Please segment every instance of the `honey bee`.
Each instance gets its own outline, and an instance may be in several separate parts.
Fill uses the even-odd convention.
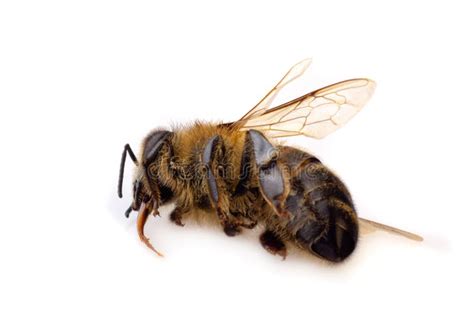
[[[347,123],[368,101],[375,89],[375,82],[366,78],[346,80],[314,91],[276,107],[271,107],[272,102],[283,87],[302,75],[311,63],[309,58],[293,66],[277,84],[261,101],[239,120],[231,123],[214,123],[198,122],[171,130],[160,129],[154,130],[144,139],[140,153],[137,158],[127,143],[124,148],[120,168],[118,194],[121,198],[124,168],[127,152],[136,166],[133,184],[133,202],[124,214],[128,217],[131,211],[138,211],[137,228],[140,239],[157,254],[162,255],[152,245],[144,233],[144,226],[150,214],[158,215],[160,206],[170,203],[176,203],[169,219],[182,227],[185,216],[191,216],[198,210],[202,210],[219,222],[226,235],[233,236],[239,234],[243,228],[252,229],[258,224],[265,228],[260,236],[261,245],[271,253],[285,258],[287,254],[287,244],[291,243],[319,257],[332,262],[340,262],[347,258],[356,248],[361,227],[390,231],[414,240],[423,240],[418,235],[358,217],[351,195],[342,181],[317,158],[309,153],[277,142],[278,138],[305,135],[319,140]]]

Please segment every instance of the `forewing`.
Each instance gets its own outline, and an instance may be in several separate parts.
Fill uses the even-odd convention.
[[[300,135],[304,135],[318,139],[322,138],[336,130],[345,124],[356,114],[360,111],[370,98],[375,89],[375,82],[369,79],[351,79],[334,84],[309,93],[301,97],[276,107],[267,110],[262,114],[250,116],[249,118],[242,122],[241,129],[245,130],[252,129],[263,131],[268,136],[273,138]]]
[[[274,99],[281,89],[289,83],[299,77],[304,73],[311,63],[312,59],[305,59],[294,65],[277,84],[274,88],[263,97],[258,104],[254,107],[239,120],[240,121],[246,120],[250,118],[254,118],[260,116],[265,113],[266,110],[268,110]]]

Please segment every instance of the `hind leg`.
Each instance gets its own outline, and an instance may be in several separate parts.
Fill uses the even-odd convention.
[[[261,234],[259,239],[262,246],[270,253],[274,255],[278,255],[285,259],[287,255],[287,251],[285,243],[273,232],[271,230],[267,230]]]

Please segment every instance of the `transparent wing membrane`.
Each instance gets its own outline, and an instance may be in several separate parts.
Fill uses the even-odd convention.
[[[245,130],[252,129],[263,131],[268,137],[283,137],[299,135],[305,135],[314,138],[320,139],[331,133],[346,124],[353,116],[357,114],[368,101],[375,89],[375,82],[368,79],[353,79],[340,82],[309,93],[301,97],[289,102],[267,110],[261,114],[251,116],[244,120],[242,120],[241,129]]]
[[[250,118],[254,118],[263,114],[269,108],[272,103],[274,99],[281,89],[292,81],[298,78],[304,73],[311,63],[312,59],[305,59],[294,65],[277,84],[276,86],[261,99],[259,103],[240,119],[240,121],[245,120]]]

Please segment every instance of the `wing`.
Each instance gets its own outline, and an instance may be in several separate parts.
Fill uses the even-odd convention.
[[[423,238],[421,236],[396,228],[376,222],[371,220],[360,218],[359,219],[358,217],[362,232],[369,233],[373,232],[377,230],[384,230],[384,231],[403,236],[409,239],[417,241],[423,241]]]
[[[308,59],[303,60],[293,66],[277,84],[274,88],[263,97],[258,104],[242,117],[239,121],[246,120],[250,118],[254,118],[263,114],[270,106],[276,96],[282,88],[292,81],[296,79],[302,75],[310,65],[312,60],[308,58]]]
[[[253,109],[235,124],[242,130],[256,129],[262,131],[268,136],[273,138],[303,135],[319,139],[324,137],[347,123],[367,103],[375,89],[376,83],[369,79],[351,79],[334,84],[309,93],[303,96],[286,103],[270,109],[263,110],[263,108]],[[280,88],[293,79],[286,81],[286,77],[273,89],[277,92],[268,94],[273,98]],[[265,96],[262,102],[267,101]],[[303,63],[303,61],[293,68]]]

